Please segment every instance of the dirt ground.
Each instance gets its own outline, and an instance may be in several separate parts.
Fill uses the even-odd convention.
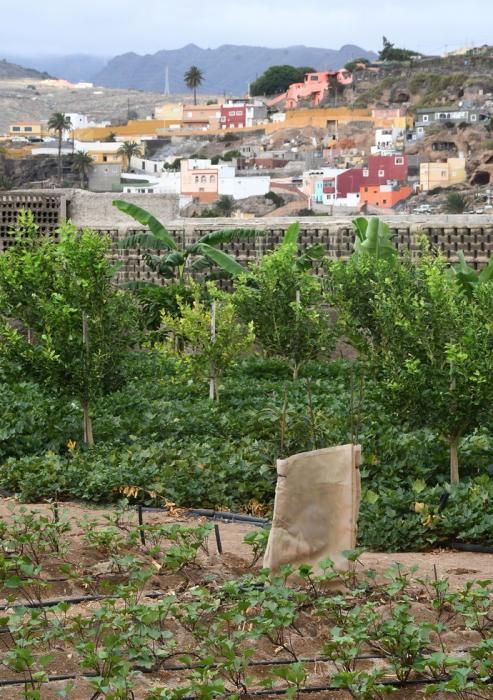
[[[445,550],[436,550],[425,553],[364,553],[357,570],[372,569],[376,572],[376,580],[383,580],[385,572],[398,561],[406,571],[417,566],[417,571],[413,575],[413,614],[417,620],[427,621],[431,614],[427,604],[427,590],[417,579],[448,577],[451,590],[461,590],[468,581],[493,578],[493,555]],[[252,569],[252,549],[243,543],[243,537],[256,526],[248,524],[219,522],[223,554],[218,553],[214,533],[209,537],[208,552],[200,555],[200,568],[191,571],[188,586],[207,581],[207,585],[220,585],[223,581],[243,575],[260,567],[260,562]],[[59,506],[60,517],[68,519],[72,530],[66,535],[71,541],[64,559],[81,571],[96,578],[111,579],[112,575],[106,558],[83,540],[80,521],[86,518],[105,524],[105,518],[113,509],[65,502]],[[302,658],[318,657],[324,633],[323,627],[307,614],[300,621],[301,635],[295,639],[296,653]],[[53,581],[61,577],[55,561],[43,562],[45,575],[51,580],[43,599],[86,595],[92,591],[85,590],[79,583],[69,580]],[[151,674],[139,674],[135,691],[135,700],[142,700],[152,687],[170,687],[181,681],[177,674],[162,670]],[[56,651],[54,660],[49,669],[50,676],[82,673],[75,659],[66,649],[61,648]],[[19,512],[21,508],[48,514],[51,508],[48,504],[20,505],[13,499],[0,499],[0,520],[8,523],[12,516],[12,511]],[[179,591],[184,579],[178,574],[155,575],[147,585],[146,590],[170,592]],[[327,678],[334,669],[329,662],[317,662],[309,666],[311,687],[327,685]],[[171,516],[166,513],[144,512],[145,523],[183,522],[189,525],[200,521],[186,517],[183,512],[177,511]],[[448,632],[448,641],[453,649],[459,649],[477,641],[477,633],[457,628]],[[93,692],[86,680],[78,678],[68,697],[74,700],[90,700]],[[64,682],[53,682],[43,687],[41,694],[42,700],[55,700],[64,686]],[[24,697],[21,686],[0,687],[0,700],[17,700]],[[255,660],[273,659],[272,645],[260,642],[255,652]],[[98,601],[72,605],[70,615],[84,614],[97,608]],[[326,692],[318,693],[311,692],[309,698],[347,700],[345,692]],[[423,698],[423,689],[406,688],[395,694],[396,698]],[[10,670],[0,668],[0,682],[18,678]],[[0,588],[0,602],[8,606],[8,591]],[[0,655],[7,645],[0,629]],[[182,640],[185,645],[190,642],[185,635]],[[378,662],[368,660],[367,667]],[[130,516],[136,524],[136,513]]]

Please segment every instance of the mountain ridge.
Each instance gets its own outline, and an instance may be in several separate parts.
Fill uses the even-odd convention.
[[[251,83],[271,65],[285,64],[311,66],[319,70],[339,69],[348,61],[362,56],[371,60],[377,57],[376,53],[348,43],[337,50],[299,45],[273,49],[267,47],[231,44],[224,44],[214,49],[201,48],[195,44],[189,44],[179,49],[163,49],[152,54],[139,54],[128,52],[114,57],[94,78],[94,82],[102,86],[120,88],[132,88],[156,91],[163,91],[165,86],[165,73],[167,68],[172,92],[184,92],[183,75],[191,65],[196,65],[204,72],[204,82],[199,90],[204,93],[244,94]]]

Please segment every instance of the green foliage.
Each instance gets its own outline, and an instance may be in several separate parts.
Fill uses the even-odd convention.
[[[346,63],[344,67],[346,70],[352,73],[356,70],[361,70],[365,67],[371,63],[367,58],[357,58]]]
[[[302,256],[298,256],[297,240],[299,228],[295,225],[288,230],[283,244],[274,252],[266,256],[258,263],[250,267],[249,274],[240,276],[235,285],[234,302],[241,319],[246,322],[253,321],[257,338],[264,351],[270,355],[285,358],[296,377],[302,365],[309,360],[329,353],[334,343],[334,332],[327,314],[321,307],[321,289],[319,280],[307,272],[305,268],[310,265],[309,252]]]
[[[142,157],[143,153],[143,149],[137,142],[133,141],[126,141],[118,148],[117,153],[118,155],[122,156],[124,166],[127,172],[130,170],[131,161],[132,157]]]
[[[180,312],[178,301],[180,299],[184,300],[187,304],[191,304],[193,297],[193,292],[190,288],[183,284],[175,284],[171,283],[163,286],[151,285],[138,286],[135,291],[135,295],[141,312],[140,317],[141,328],[149,333],[147,337],[151,342],[161,339],[161,317],[162,311],[174,317],[179,316]]]
[[[356,234],[354,246],[354,255],[359,256],[368,255],[374,258],[390,261],[397,257],[397,252],[391,241],[392,235],[390,231],[390,227],[377,217],[373,217],[369,219],[362,217],[353,220],[353,228]]]
[[[119,248],[140,248],[145,250],[144,259],[150,268],[166,279],[172,279],[181,285],[193,275],[208,270],[212,265],[216,265],[228,275],[235,276],[245,269],[229,255],[218,249],[219,245],[233,240],[255,236],[257,231],[250,229],[229,229],[212,232],[204,235],[195,243],[181,248],[165,227],[153,215],[141,208],[123,200],[114,200],[113,205],[136,220],[143,225],[148,227],[150,232],[138,233],[128,237],[118,243]],[[163,255],[157,254],[164,249],[170,251]]]
[[[193,65],[185,72],[184,77],[184,81],[186,86],[193,91],[194,99],[194,104],[197,104],[196,95],[197,88],[202,84],[204,79],[204,74],[197,66]]]
[[[359,347],[366,352],[374,376],[381,384],[389,404],[406,424],[415,427],[429,427],[447,437],[451,450],[451,480],[458,481],[457,444],[460,437],[475,428],[486,418],[492,386],[490,380],[493,363],[493,337],[491,327],[491,283],[487,282],[476,286],[471,296],[467,296],[449,273],[443,260],[426,254],[416,265],[406,260],[397,265],[367,256],[361,260],[359,255],[345,266],[338,263],[332,267],[332,288],[334,301],[341,309],[348,333],[357,340]]]
[[[192,305],[178,297],[179,316],[174,316],[163,311],[162,318],[163,325],[172,335],[169,341],[169,349],[178,353],[181,363],[198,379],[208,379],[210,383],[210,398],[218,400],[219,396],[219,381],[223,374],[243,353],[250,349],[255,337],[253,323],[249,322],[246,326],[239,324],[236,318],[235,308],[231,300],[227,295],[219,293],[212,285],[208,286],[210,301],[202,301],[199,287],[195,287]]]
[[[379,59],[382,61],[407,61],[419,55],[417,52],[405,49],[397,48],[384,36],[383,39],[383,47],[379,53]]]
[[[295,67],[288,65],[270,66],[257,80],[250,85],[250,94],[254,96],[261,95],[273,95],[285,92],[292,83],[304,82],[305,73],[314,72],[314,69],[309,67]]]
[[[2,325],[2,353],[22,364],[31,376],[51,386],[54,391],[79,400],[88,420],[90,403],[98,396],[121,383],[128,348],[136,341],[136,313],[130,298],[112,288],[112,280],[115,270],[106,257],[110,248],[109,240],[90,230],[79,232],[68,223],[58,231],[60,242],[38,240],[32,218],[25,215],[21,220],[16,244],[0,258],[0,307],[7,318]],[[87,424],[86,440],[92,442],[92,428]],[[21,324],[21,328],[13,324],[12,319]]]
[[[273,202],[277,209],[278,208],[282,206],[283,206],[285,202],[283,198],[279,195],[273,191],[269,191],[269,192],[265,194],[265,198],[268,199]]]
[[[469,204],[469,200],[463,195],[457,192],[450,192],[447,197],[446,208],[449,213],[456,214],[462,214],[467,208]]]
[[[450,268],[451,273],[469,296],[471,296],[474,290],[479,285],[491,281],[493,278],[493,259],[491,259],[486,267],[479,273],[473,268],[466,263],[464,253],[460,250],[458,253],[459,263]]]

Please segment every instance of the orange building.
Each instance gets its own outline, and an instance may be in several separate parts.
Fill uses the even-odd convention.
[[[392,185],[378,185],[376,186],[364,186],[360,188],[360,205],[364,204],[375,207],[387,209],[393,208],[397,203],[406,199],[413,193],[412,187],[406,186],[401,187]]]

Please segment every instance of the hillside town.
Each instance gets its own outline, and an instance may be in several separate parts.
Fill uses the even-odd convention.
[[[183,216],[231,215],[242,218],[265,216],[442,212],[453,206],[458,212],[487,213],[493,209],[490,181],[493,171],[493,95],[483,83],[460,78],[457,68],[446,76],[440,94],[432,96],[428,105],[406,93],[395,76],[395,64],[361,59],[338,70],[304,72],[302,81],[292,83],[274,96],[254,95],[197,100],[196,90],[203,76],[197,67],[196,83],[188,81],[194,96],[193,102],[177,101],[170,97],[155,104],[151,113],[125,120],[97,120],[91,113],[59,112],[50,118],[13,121],[0,139],[3,155],[14,163],[9,173],[0,171],[0,184],[5,190],[16,186],[31,187],[75,186],[95,192],[176,195]],[[412,82],[417,92],[439,58],[417,58]],[[383,85],[392,87],[390,93],[365,104],[368,86],[376,95]],[[493,47],[482,47],[472,52],[483,61],[493,60]],[[23,160],[37,174],[16,182]],[[446,58],[452,65],[468,63],[471,51]],[[80,92],[95,91],[92,83],[80,83],[71,87]]]

